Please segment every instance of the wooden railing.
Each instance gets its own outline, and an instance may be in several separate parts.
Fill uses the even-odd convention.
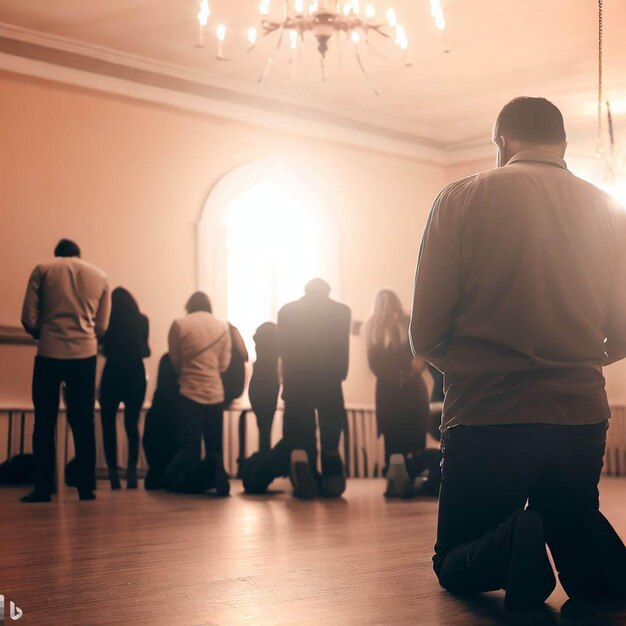
[[[376,432],[375,411],[368,407],[348,408],[346,426],[341,436],[340,448],[349,477],[373,477],[380,476],[384,462],[384,447]],[[238,459],[251,455],[258,448],[258,432],[254,413],[244,406],[224,412],[224,460],[227,471],[233,476],[237,475]],[[32,452],[32,436],[34,424],[34,413],[32,408],[18,408],[0,409],[0,463],[15,455]],[[67,423],[65,409],[59,410],[59,423],[57,429],[57,453],[59,466],[65,465],[74,455],[74,444]],[[97,471],[99,476],[104,476],[106,472],[100,417],[98,408],[96,414]],[[118,458],[120,466],[126,466],[127,453],[122,410],[117,420],[118,442]],[[273,444],[280,439],[282,431],[282,410],[278,410],[275,416],[272,432]],[[141,474],[147,469],[145,458],[141,449],[138,468]],[[145,409],[140,416],[139,428],[142,435],[145,416]]]
[[[384,447],[382,439],[378,437],[374,409],[369,407],[352,407],[347,409],[347,423],[341,436],[340,449],[349,477],[360,478],[379,477],[384,463]],[[227,471],[234,477],[237,473],[237,460],[251,455],[258,447],[258,432],[254,413],[245,406],[224,412],[224,460]],[[17,454],[32,452],[33,408],[0,408],[0,463]],[[612,410],[603,472],[608,475],[626,476],[626,407],[616,405]],[[74,454],[73,441],[66,421],[65,410],[61,408],[57,437],[61,445],[57,447],[59,465],[66,463]],[[103,449],[99,411],[96,410],[97,468],[99,476],[105,475],[106,467]],[[126,440],[123,424],[123,412],[118,413],[118,455],[119,463],[123,468],[127,462]],[[273,444],[280,438],[282,431],[282,409],[276,412],[273,428]],[[140,473],[147,469],[145,458],[141,449],[139,463]],[[145,410],[141,415],[139,427],[142,434],[145,415]]]

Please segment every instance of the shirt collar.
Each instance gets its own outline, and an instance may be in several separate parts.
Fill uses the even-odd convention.
[[[526,150],[518,153],[511,158],[506,164],[507,166],[515,162],[524,161],[542,162],[559,167],[563,169],[567,169],[566,162],[560,157],[555,154],[547,152],[535,150]]]

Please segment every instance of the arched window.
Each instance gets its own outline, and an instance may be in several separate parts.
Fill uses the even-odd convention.
[[[282,305],[301,296],[306,282],[317,275],[329,282],[337,296],[338,257],[336,251],[336,232],[330,226],[327,213],[319,194],[307,179],[280,159],[270,159],[251,163],[236,169],[220,180],[206,201],[198,228],[198,285],[212,296],[216,314],[239,328],[250,352],[254,355],[252,337],[256,328],[265,321],[276,321],[276,314]]]

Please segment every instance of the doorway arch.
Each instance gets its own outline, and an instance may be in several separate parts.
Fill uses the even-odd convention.
[[[227,319],[239,328],[249,349],[253,348],[252,335],[255,328],[265,321],[275,321],[277,311],[284,303],[302,296],[305,282],[316,275],[328,281],[336,298],[339,287],[339,262],[337,228],[330,218],[327,206],[315,185],[284,158],[277,157],[250,162],[231,171],[218,181],[205,200],[197,231],[197,288],[208,292],[213,302],[215,314],[222,319]]]

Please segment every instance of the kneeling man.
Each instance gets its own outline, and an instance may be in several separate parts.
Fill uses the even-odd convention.
[[[436,199],[423,236],[417,268],[410,331],[413,350],[445,373],[446,392],[442,420],[443,475],[434,568],[442,587],[460,594],[504,589],[507,608],[524,608],[543,603],[556,583],[545,547],[550,546],[563,588],[572,599],[626,598],[626,547],[599,511],[598,488],[609,416],[602,366],[626,357],[626,212],[608,195],[569,172],[564,159],[566,139],[562,115],[553,104],[542,98],[516,98],[501,109],[492,134],[498,150],[498,167],[451,183]]]

